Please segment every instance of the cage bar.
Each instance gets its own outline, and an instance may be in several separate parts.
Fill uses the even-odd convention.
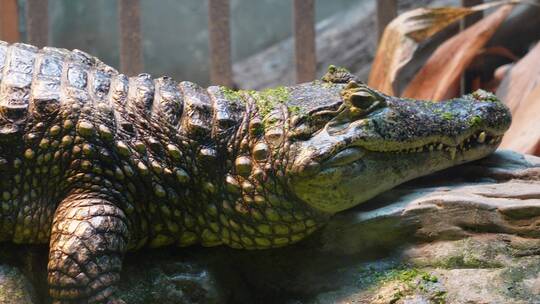
[[[294,27],[295,49],[296,79],[297,83],[311,81],[316,78],[316,54],[315,31],[315,5],[314,0],[294,0]]]
[[[377,0],[377,21],[378,39],[380,40],[383,34],[386,27],[393,19],[397,17],[398,7],[397,0]]]
[[[208,18],[209,36],[210,58],[211,65],[210,70],[210,80],[212,84],[233,87],[232,73],[231,54],[230,23],[230,5],[229,0],[208,0]]]
[[[17,0],[0,0],[0,39],[7,42],[12,43],[20,41],[20,34],[18,26],[19,21],[18,8]]]
[[[127,75],[137,75],[143,71],[143,63],[142,40],[141,33],[140,10],[140,0],[118,0],[119,21],[120,31],[120,68],[121,72]]]
[[[27,0],[26,7],[26,16],[27,38],[27,42],[36,46],[41,47],[48,45],[48,0]]]

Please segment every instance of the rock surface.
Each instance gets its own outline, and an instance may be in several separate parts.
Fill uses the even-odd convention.
[[[540,197],[540,158],[501,150],[488,158],[407,183],[353,209],[338,215],[322,230],[300,244],[280,249],[257,251],[243,251],[224,248],[203,248],[147,250],[127,255],[120,292],[128,304],[150,303],[380,303],[540,303]],[[25,249],[11,246],[0,253],[2,260],[19,267],[33,281],[40,298],[46,298],[45,277],[33,274],[45,273],[46,249]],[[25,284],[10,284],[2,289],[31,295]],[[12,279],[0,267],[0,283]],[[50,303],[45,300],[13,303]]]
[[[0,265],[0,303],[13,304],[29,304],[36,303],[36,297],[32,287],[29,281],[21,272],[18,268],[4,265]]]

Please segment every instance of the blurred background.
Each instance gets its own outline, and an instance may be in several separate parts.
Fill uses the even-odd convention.
[[[145,70],[155,75],[166,74],[173,76],[177,79],[188,79],[205,85],[209,85],[209,67],[208,22],[207,18],[208,2],[197,0],[180,1],[176,0],[140,0],[142,41],[145,66]],[[119,67],[119,49],[118,8],[116,1],[104,0],[83,1],[63,0],[49,0],[50,18],[49,22],[50,36],[49,44],[60,47],[84,49],[113,66]],[[260,51],[292,35],[292,25],[291,2],[286,0],[230,0],[230,8],[232,61],[236,62]],[[350,9],[359,0],[335,0],[331,1],[317,0],[315,20],[320,21],[336,13]]]
[[[209,68],[208,1],[192,0],[179,1],[175,0],[140,0],[140,18],[145,71],[157,75],[166,74],[179,79],[188,79],[205,85],[209,85]],[[48,0],[48,33],[47,45],[72,49],[77,48],[88,52],[98,57],[111,66],[119,67],[120,36],[117,1],[103,0],[82,1],[64,0]],[[234,63],[261,51],[291,36],[292,32],[292,6],[290,0],[230,0],[231,57]],[[316,0],[315,22],[322,21],[337,13],[348,11],[359,4],[359,0],[336,0],[330,1]],[[20,12],[19,20],[21,40],[26,41],[27,35],[25,7],[29,1],[19,0]],[[294,56],[291,52],[282,56]]]
[[[119,3],[131,6],[138,6],[144,71],[156,75],[170,75],[177,79],[188,79],[203,85],[210,85],[210,74],[208,17],[209,1],[191,0],[150,0],[128,1],[92,0],[1,0],[2,7],[17,5],[19,40],[43,46],[47,45],[64,48],[85,50],[113,67],[120,68],[120,40]],[[293,0],[231,0],[218,2],[228,2],[229,7],[231,59],[235,70],[235,85],[244,88],[257,88],[276,85],[279,78],[282,84],[294,83],[294,47],[291,39],[294,30],[293,17]],[[314,22],[319,33],[330,35],[332,45],[324,49],[333,53],[320,57],[321,74],[330,61],[336,64],[347,64],[353,70],[366,70],[373,57],[376,47],[376,1],[372,0],[309,0],[303,2],[313,2]],[[407,1],[397,1],[397,9],[401,10],[432,3],[437,1]],[[350,46],[363,39],[362,46],[336,51],[350,30],[356,34],[348,39]],[[30,18],[35,19],[34,23],[43,37],[29,40],[28,23]],[[349,58],[359,48],[361,53],[355,53],[356,61]],[[251,58],[266,51],[264,58]],[[14,14],[10,10],[2,9],[2,14]],[[439,1],[437,2],[459,4],[459,1]],[[252,73],[258,73],[260,80],[253,79]],[[394,8],[389,8],[391,17]]]

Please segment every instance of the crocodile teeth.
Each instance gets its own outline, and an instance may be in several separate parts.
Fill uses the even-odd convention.
[[[442,150],[443,146],[443,145],[441,142],[437,147],[438,150]]]
[[[454,160],[456,155],[456,151],[457,151],[455,147],[451,147],[450,149],[449,147],[450,156],[452,160]]]
[[[485,132],[481,132],[478,137],[477,140],[477,142],[482,143],[484,143],[486,138],[486,134]]]

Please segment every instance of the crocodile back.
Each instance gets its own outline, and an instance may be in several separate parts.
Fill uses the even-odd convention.
[[[215,86],[206,89],[187,81],[178,83],[167,77],[155,79],[146,74],[128,77],[82,51],[51,48],[38,49],[29,45],[0,43],[0,162],[3,178],[0,184],[0,226],[0,238],[22,243],[43,243],[48,241],[52,219],[59,202],[72,193],[97,193],[110,199],[126,213],[130,224],[130,249],[146,245],[159,246],[174,243],[183,246],[198,243],[209,246],[224,244],[240,248],[262,248],[279,246],[298,241],[316,229],[327,218],[303,204],[296,205],[285,188],[284,170],[287,154],[282,126],[273,126],[270,131],[261,133],[261,123],[256,102]]]

